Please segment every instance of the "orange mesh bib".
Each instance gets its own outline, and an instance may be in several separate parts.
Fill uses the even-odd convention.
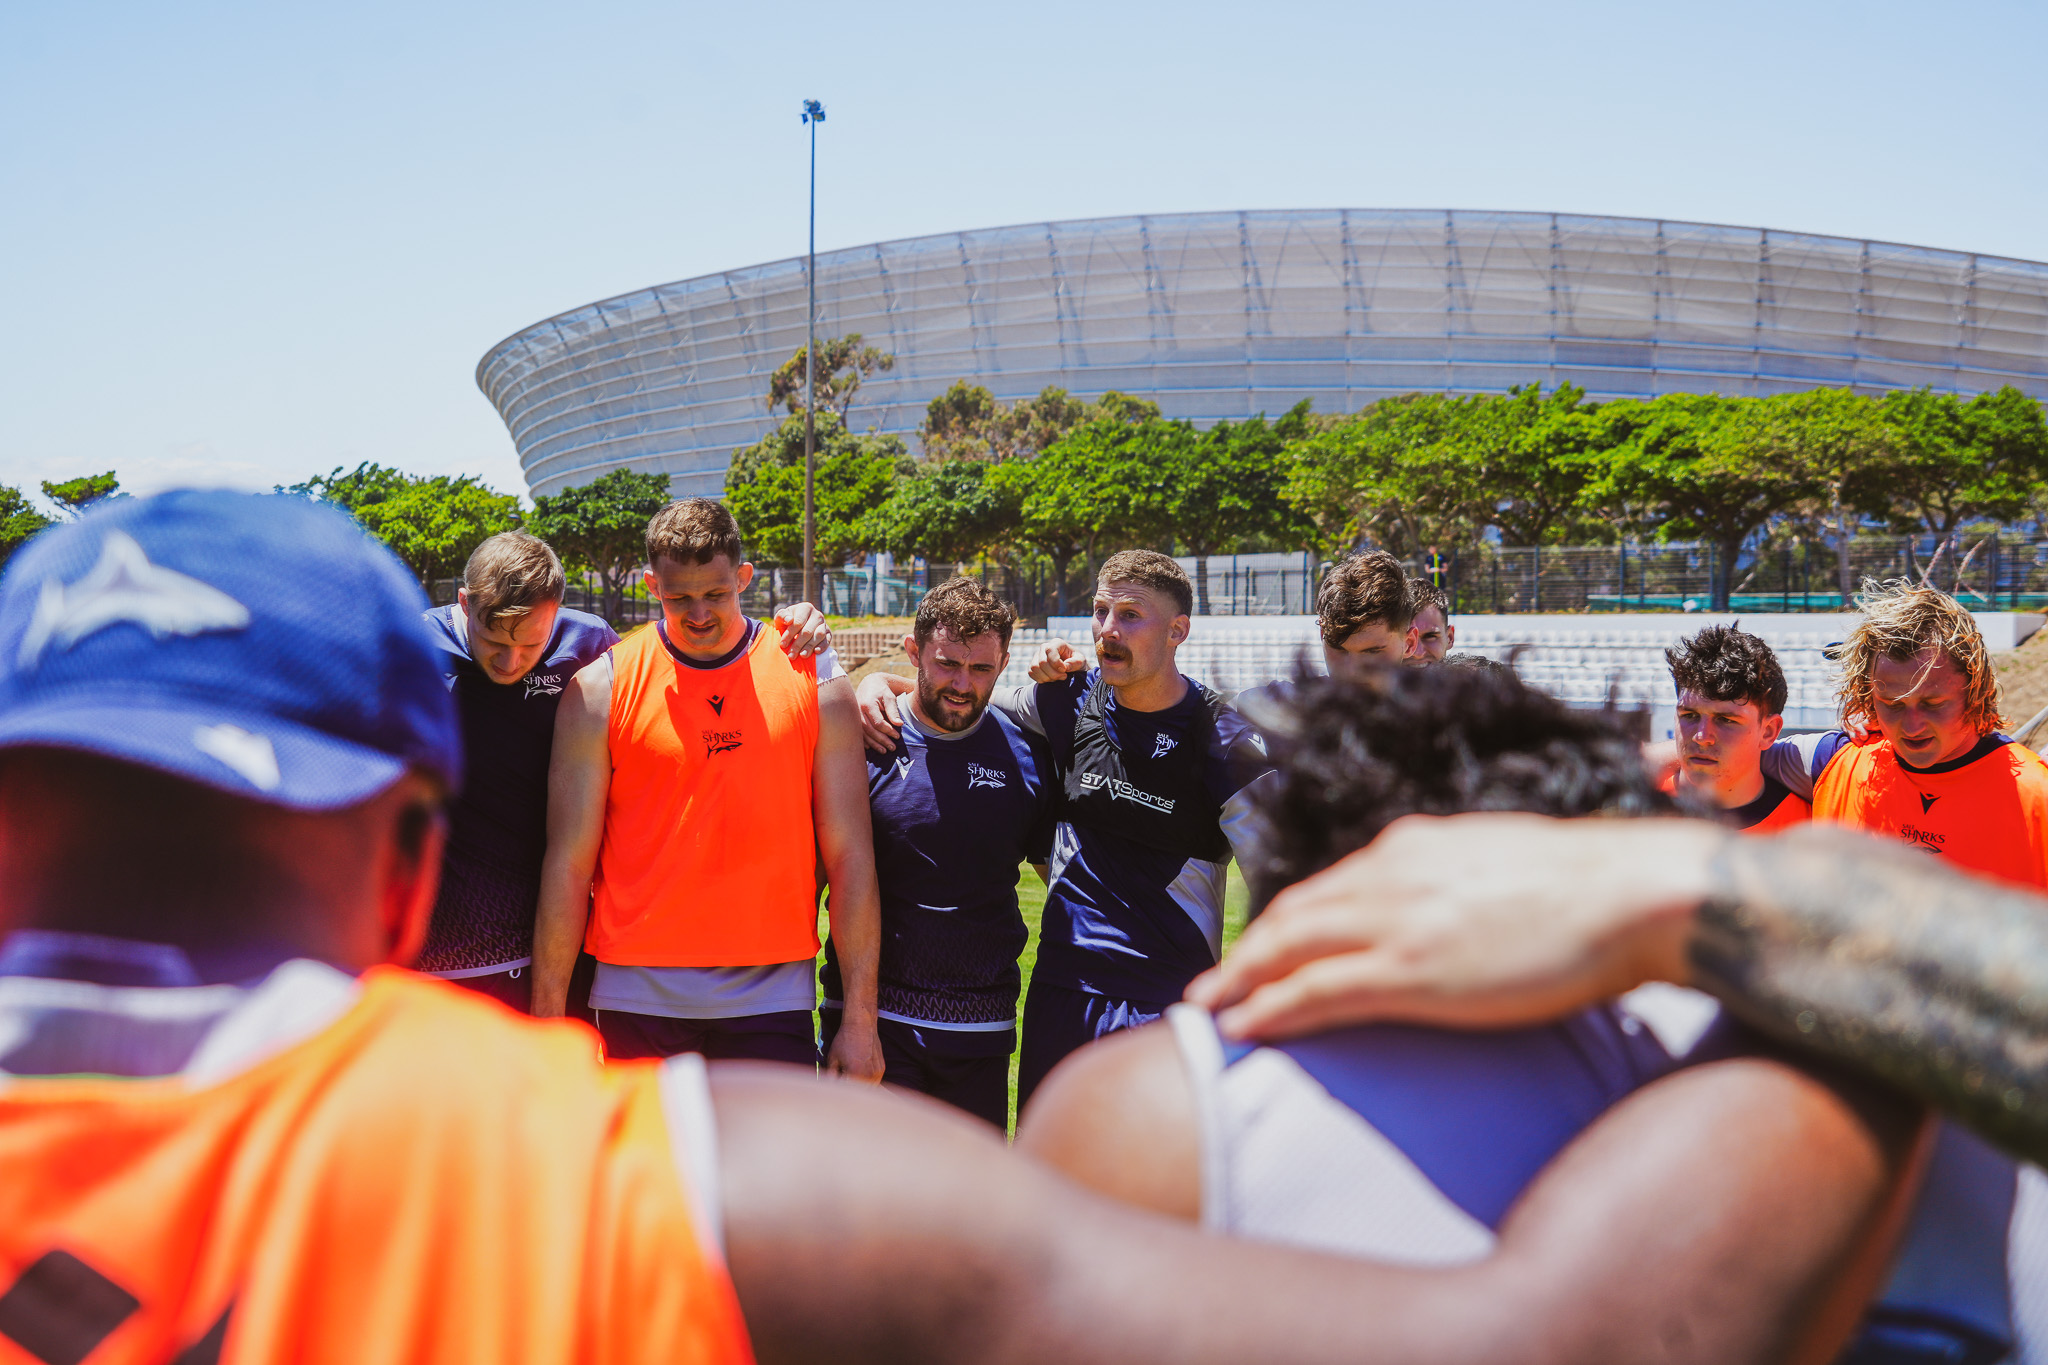
[[[1900,765],[1889,742],[1874,734],[1839,750],[1816,784],[1813,818],[1881,833],[1948,860],[1958,869],[2037,889],[2048,889],[2048,764],[2026,747],[2010,743],[1961,768],[1941,773],[1915,773]]]
[[[168,1362],[533,1362],[679,1362],[737,1365],[752,1356],[723,1264],[698,1243],[661,1105],[655,1064],[600,1064],[594,1037],[582,1026],[524,1020],[465,992],[391,969],[374,970],[351,1011],[322,1032],[222,1083],[195,1089],[183,1080],[17,1080],[0,1091],[0,1364],[89,1356],[92,1365],[164,1365]]]
[[[612,772],[586,949],[602,962],[629,966],[734,967],[792,962],[816,956],[816,850],[812,810],[812,769],[819,732],[815,660],[792,661],[781,651],[773,627],[762,627],[744,656],[723,668],[702,671],[677,662],[651,624],[614,646],[609,738]]]

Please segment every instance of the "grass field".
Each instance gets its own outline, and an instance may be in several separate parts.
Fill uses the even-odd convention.
[[[1036,873],[1027,867],[1023,871],[1019,885],[1019,904],[1031,936],[1020,962],[1024,987],[1028,990],[1037,952],[1040,922],[1045,890]],[[1248,908],[1248,891],[1234,862],[1230,867],[1226,902],[1223,944],[1226,952],[1244,927]],[[1010,1100],[1010,1128],[1014,1134],[1017,1105],[1018,1056],[1012,1053],[1009,1084]],[[1022,993],[1019,1005],[1021,1027]]]
[[[1036,958],[1045,890],[1036,873],[1027,866],[1022,869],[1018,888],[1020,909],[1029,932],[1029,939],[1020,960],[1023,988],[1019,997],[1019,1024],[1020,1030],[1024,994],[1028,989]],[[1222,941],[1226,952],[1245,926],[1248,909],[1248,890],[1234,862],[1229,869]],[[1014,1051],[1011,1056],[1009,1078],[1009,1128],[1014,1135],[1017,1107],[1018,1057]],[[827,917],[821,900],[818,931],[822,942],[829,932]]]

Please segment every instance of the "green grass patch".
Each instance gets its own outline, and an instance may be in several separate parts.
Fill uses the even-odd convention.
[[[1018,1022],[1021,1035],[1023,1001],[1029,987],[1037,955],[1046,888],[1037,875],[1028,865],[1022,868],[1018,889],[1019,907],[1030,935],[1020,960],[1022,983],[1018,1004]],[[1223,949],[1227,952],[1246,924],[1249,901],[1248,890],[1234,861],[1229,868],[1222,939]],[[1018,1053],[1012,1052],[1009,1071],[1009,1129],[1014,1136],[1017,1113]],[[822,941],[828,932],[827,919],[821,899],[818,931]]]

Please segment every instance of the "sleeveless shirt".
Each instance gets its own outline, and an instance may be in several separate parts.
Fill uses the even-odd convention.
[[[696,671],[677,662],[656,623],[633,633],[611,651],[614,671],[608,737],[612,769],[586,949],[602,962],[627,966],[734,967],[786,963],[816,956],[817,859],[812,808],[812,772],[820,725],[814,659],[789,660],[771,629],[758,630],[739,667]]]

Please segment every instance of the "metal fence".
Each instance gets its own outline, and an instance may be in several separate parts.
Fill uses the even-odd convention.
[[[1458,612],[1495,614],[1537,612],[1701,610],[1710,606],[1717,550],[1703,543],[1676,543],[1581,547],[1485,547],[1453,556],[1444,586]],[[1931,537],[1857,537],[1849,545],[1849,580],[1853,592],[1865,579],[1922,581],[1951,593],[1975,610],[2029,610],[2048,604],[2048,542],[1995,535],[1962,538],[1943,548]],[[1835,547],[1811,540],[1750,548],[1737,558],[1731,577],[1728,610],[1749,613],[1836,611],[1844,608],[1839,558]]]
[[[1718,551],[1702,543],[1634,544],[1586,547],[1475,547],[1450,555],[1443,585],[1457,613],[1492,614],[1708,610]],[[1987,533],[1962,538],[1943,548],[1931,537],[1855,537],[1848,553],[1851,590],[1867,579],[1910,578],[1953,593],[1972,610],[2048,610],[2048,540]],[[910,616],[928,587],[958,573],[975,578],[1014,604],[1023,618],[1087,613],[1092,566],[1071,565],[1063,612],[1050,569],[993,564],[919,564],[886,576],[877,569],[835,569],[822,575],[820,604],[829,616]],[[1843,610],[1837,550],[1814,540],[1752,546],[1737,558],[1730,580],[1729,611],[1746,614]],[[1209,616],[1312,615],[1317,587],[1329,567],[1304,555],[1211,556],[1207,566]],[[760,566],[742,601],[745,611],[763,617],[800,596],[800,569],[770,564]],[[659,609],[635,583],[611,619],[623,629],[655,618]],[[565,605],[604,615],[601,596],[586,584],[571,584]],[[1407,565],[1411,575],[1423,573],[1419,557]]]

